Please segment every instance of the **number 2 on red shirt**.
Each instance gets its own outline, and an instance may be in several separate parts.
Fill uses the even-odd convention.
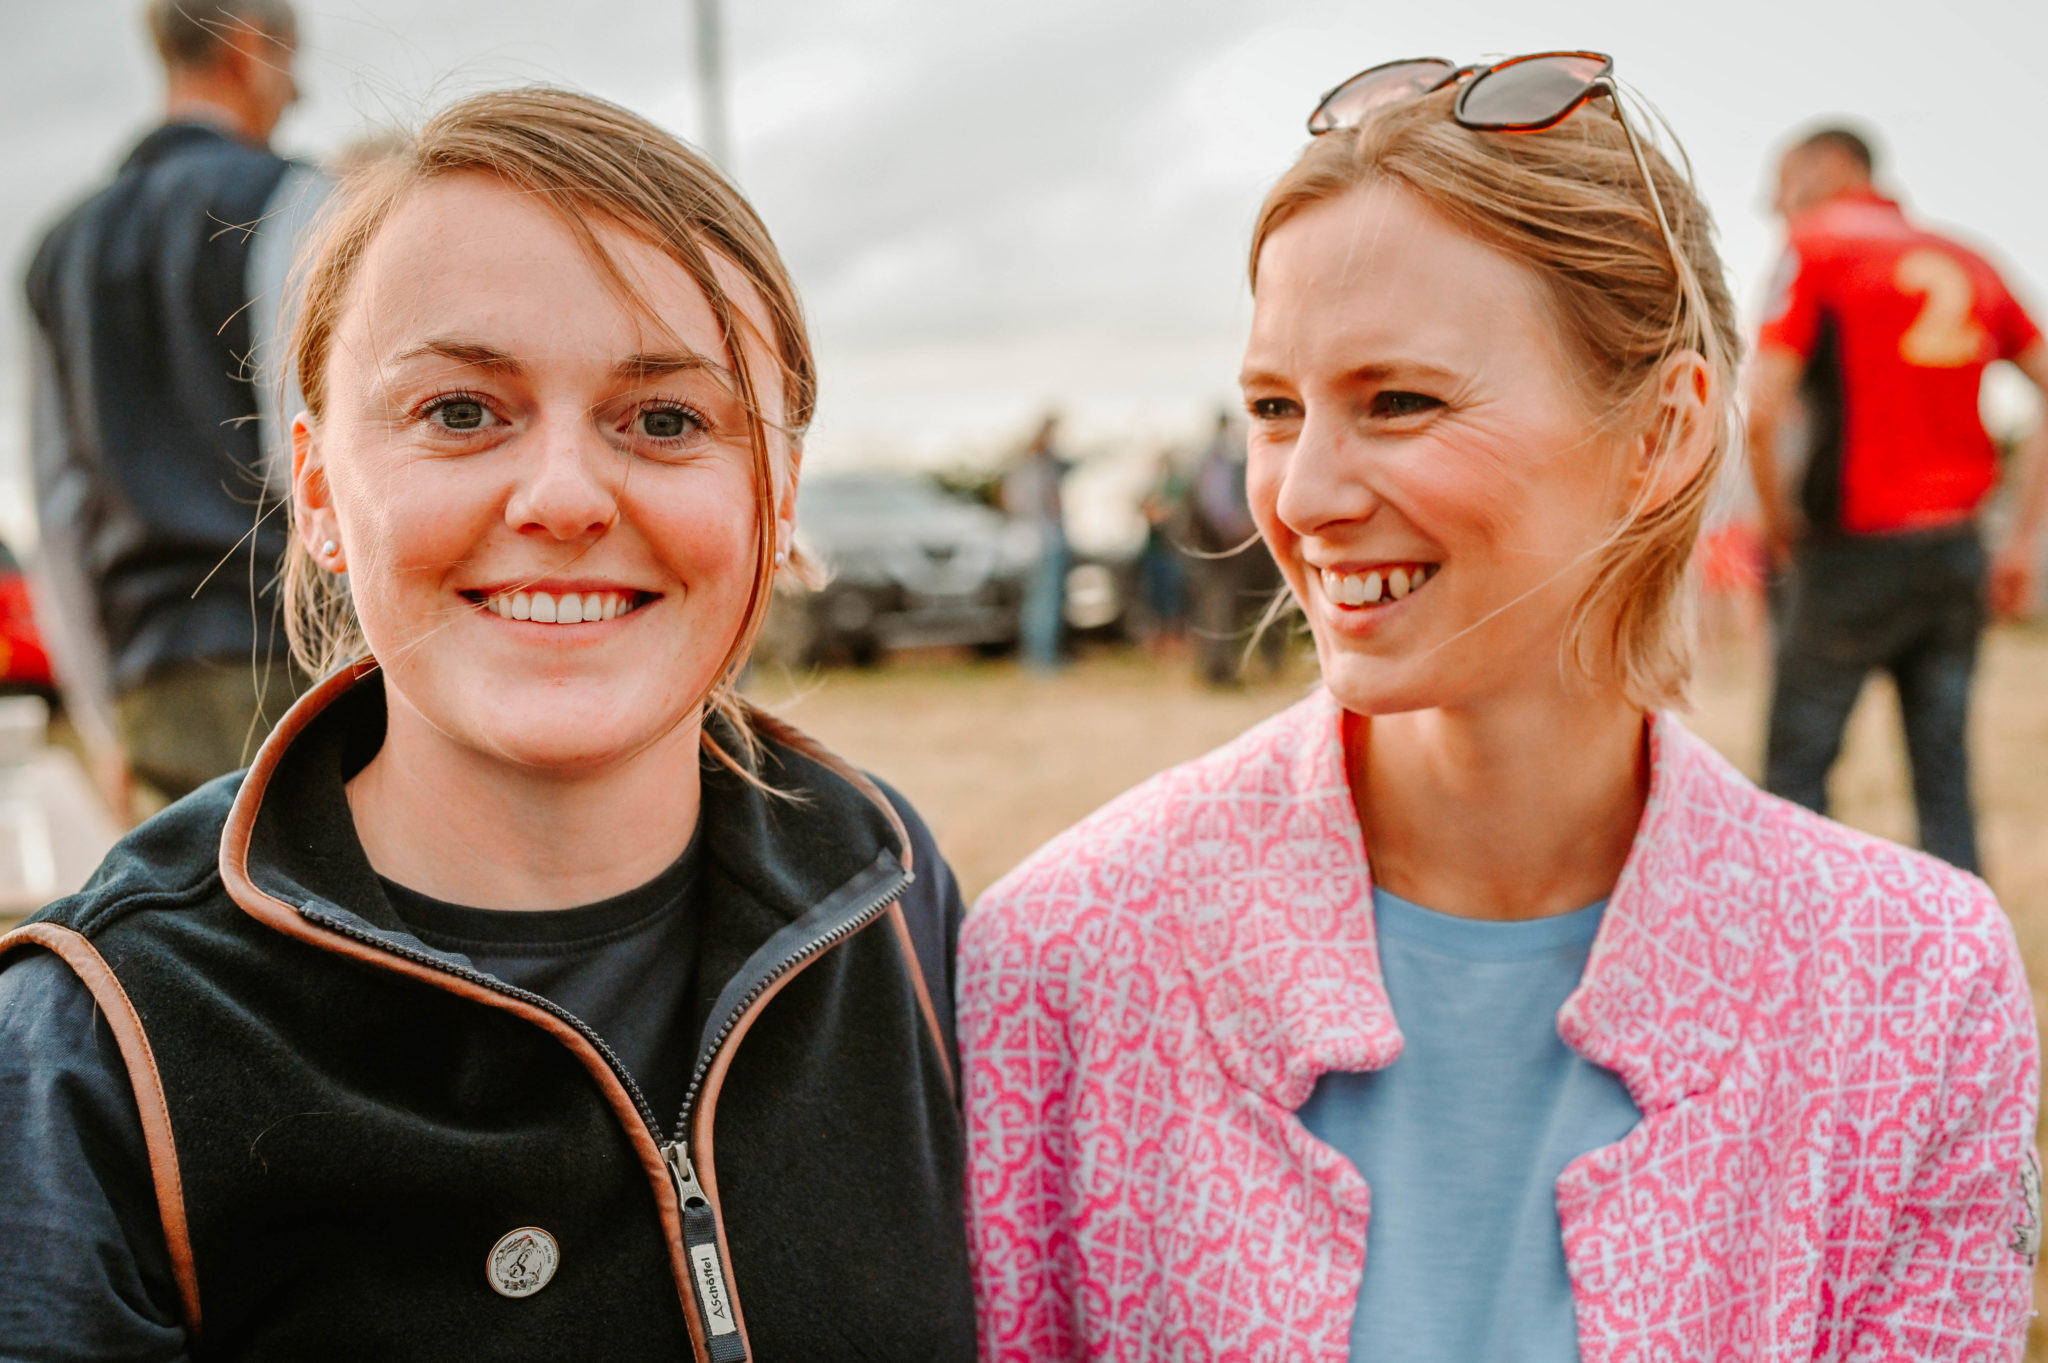
[[[1927,368],[1957,368],[1978,362],[1983,355],[1988,337],[1974,316],[1975,292],[1968,269],[1959,261],[1940,249],[1924,248],[1909,251],[1898,259],[1893,280],[1902,292],[1924,296],[1920,312],[1899,340],[1899,357],[1912,366]]]

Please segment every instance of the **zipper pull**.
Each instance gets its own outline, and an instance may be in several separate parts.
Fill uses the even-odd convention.
[[[697,1178],[684,1141],[676,1139],[661,1148],[680,1200],[683,1248],[688,1261],[695,1300],[704,1327],[710,1363],[744,1363],[748,1356],[739,1328],[728,1274],[719,1246],[717,1217]]]
[[[680,1200],[686,1209],[692,1201],[707,1203],[684,1144],[680,1139],[662,1147],[664,1158],[669,1167]]]

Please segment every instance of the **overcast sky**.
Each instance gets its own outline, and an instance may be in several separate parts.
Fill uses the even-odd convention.
[[[1241,257],[1257,202],[1303,141],[1302,121],[1320,91],[1359,68],[1387,59],[1590,47],[1614,53],[1619,75],[1661,110],[1685,144],[1718,221],[1737,293],[1753,311],[1778,245],[1761,193],[1768,160],[1790,130],[1823,116],[1853,115],[1882,136],[1888,181],[1927,219],[1957,227],[1998,261],[2039,314],[2048,308],[2048,158],[2039,141],[2048,9],[2042,0],[1816,1],[1431,0],[1401,4],[1296,0],[724,0],[737,174],[786,254],[812,314],[824,383],[815,459],[922,458],[997,446],[1049,402],[1066,406],[1082,443],[1190,433],[1230,394],[1249,309]],[[690,0],[307,0],[302,9],[301,102],[278,133],[282,150],[318,158],[375,121],[410,121],[457,92],[536,79],[577,86],[629,105],[689,138],[697,131]],[[109,170],[151,122],[161,89],[134,0],[0,0],[0,257],[11,276],[0,312],[0,483],[22,450],[19,272],[47,222]],[[0,503],[0,529],[19,523]]]

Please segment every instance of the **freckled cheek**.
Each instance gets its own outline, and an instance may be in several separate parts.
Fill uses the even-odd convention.
[[[635,501],[630,495],[622,504],[622,518],[637,526],[671,573],[698,597],[737,594],[743,602],[752,581],[757,535],[751,485],[736,488],[728,486],[697,489],[693,495]]]
[[[335,508],[349,544],[351,575],[360,594],[364,575],[379,572],[407,578],[460,563],[472,554],[491,525],[501,520],[502,492],[455,463],[400,459],[351,461],[339,464],[334,482]]]
[[[452,591],[448,576],[467,559],[463,549],[453,545],[429,545],[388,522],[373,527],[368,535],[358,538],[363,547],[353,552],[350,562],[350,593],[357,615],[374,646],[384,651],[429,634],[439,625],[469,608]]]
[[[1284,463],[1279,456],[1263,456],[1254,449],[1248,460],[1246,484],[1247,500],[1255,522],[1270,540],[1276,532],[1285,533],[1284,527],[1279,524],[1277,504],[1284,472]]]
[[[1248,437],[1245,445],[1247,492],[1254,504],[1261,500],[1270,501],[1277,496],[1288,465],[1289,448],[1286,442],[1265,435],[1255,430]]]
[[[1298,594],[1302,591],[1302,570],[1298,561],[1300,539],[1279,516],[1278,503],[1285,472],[1284,459],[1278,455],[1262,456],[1254,444],[1247,465],[1247,501],[1255,524],[1283,574]]]
[[[1254,519],[1263,531],[1292,535],[1281,522],[1279,505],[1288,475],[1290,452],[1288,447],[1277,442],[1269,444],[1255,438],[1247,444],[1246,487],[1247,500]]]
[[[1386,499],[1397,505],[1418,528],[1450,550],[1494,543],[1512,533],[1528,492],[1510,460],[1487,452],[1438,450],[1387,465],[1381,477]]]

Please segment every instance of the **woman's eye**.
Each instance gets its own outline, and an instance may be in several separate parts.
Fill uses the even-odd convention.
[[[1372,415],[1381,418],[1398,418],[1420,415],[1444,406],[1441,400],[1419,393],[1403,391],[1384,391],[1375,395],[1372,404]]]
[[[446,429],[469,432],[482,429],[490,419],[490,414],[484,404],[477,400],[464,398],[453,398],[437,404],[430,412],[431,418]]]
[[[1278,398],[1262,398],[1251,401],[1248,405],[1248,409],[1253,418],[1262,421],[1281,421],[1290,419],[1298,415],[1299,407],[1292,399]]]
[[[686,409],[675,407],[651,407],[641,409],[636,419],[639,433],[647,437],[660,440],[678,439],[690,434],[702,424]]]

